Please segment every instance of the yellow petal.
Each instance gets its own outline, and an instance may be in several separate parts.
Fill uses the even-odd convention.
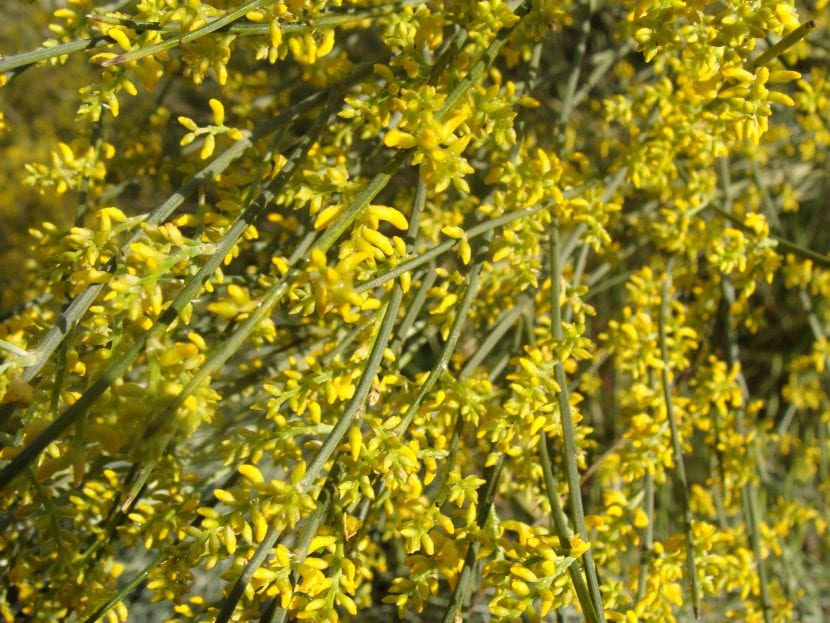
[[[408,149],[414,147],[416,143],[415,137],[409,133],[403,132],[397,129],[392,129],[384,136],[384,144],[388,147],[393,147],[401,149]]]
[[[200,158],[204,160],[208,158],[213,154],[215,147],[215,139],[214,135],[210,134],[206,136],[204,143],[200,152]]]
[[[283,35],[282,31],[280,27],[280,22],[276,19],[270,23],[269,28],[269,35],[272,48],[277,48],[281,44],[283,39]]]
[[[451,225],[447,225],[442,228],[441,232],[445,235],[451,238],[456,239],[460,239],[464,237],[464,231],[461,227]]]
[[[305,461],[300,461],[295,467],[292,471],[290,475],[290,479],[293,484],[297,484],[302,480],[305,475],[306,471],[306,465]]]
[[[223,105],[219,100],[212,98],[209,101],[209,105],[213,113],[213,117],[215,125],[224,125],[225,113]]]
[[[349,432],[349,444],[352,458],[355,462],[359,458],[362,445],[362,434],[358,426],[353,426]]]
[[[792,81],[801,78],[801,73],[797,71],[787,70],[775,70],[770,72],[768,79],[768,82],[775,83],[780,83]]]
[[[227,504],[236,504],[236,498],[228,491],[221,489],[214,489],[214,496],[220,501]]]
[[[789,106],[795,106],[795,102],[787,94],[780,92],[774,91],[770,91],[768,95],[768,100],[772,102]]]
[[[264,478],[260,470],[255,466],[247,464],[243,464],[238,469],[239,473],[255,485],[260,485],[264,483]]]
[[[316,52],[317,59],[326,56],[333,49],[335,41],[334,30],[330,29],[324,31],[323,38]]]
[[[394,254],[394,249],[391,243],[386,236],[376,230],[368,228],[363,228],[361,233],[362,237],[375,247],[381,250],[386,256],[390,256]]]
[[[314,228],[318,230],[325,228],[342,212],[342,206],[338,205],[334,205],[325,208],[319,212],[316,219],[315,218]]]
[[[106,34],[115,41],[120,47],[126,51],[130,51],[132,46],[131,42],[124,31],[117,28],[112,29]]]
[[[737,80],[741,82],[754,82],[755,77],[752,73],[740,67],[727,67],[720,70],[723,76]]]
[[[458,252],[461,260],[464,265],[468,265],[470,263],[472,254],[472,250],[468,240],[465,239],[460,242]]]
[[[371,205],[368,210],[370,215],[371,216],[380,220],[388,222],[400,230],[408,230],[408,222],[405,216],[399,211],[389,206]]]

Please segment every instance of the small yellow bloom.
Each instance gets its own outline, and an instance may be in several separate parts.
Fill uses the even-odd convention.
[[[465,238],[460,242],[458,250],[460,259],[464,265],[469,265],[472,257],[472,250],[469,241]]]
[[[251,519],[253,526],[253,535],[257,542],[261,542],[266,536],[268,527],[265,519],[261,512],[255,507],[251,511]]]
[[[337,542],[337,537],[333,535],[316,535],[312,540],[312,541],[308,548],[309,553],[317,551],[321,549],[327,549],[333,547]],[[307,558],[305,563],[310,564],[311,559]]]
[[[228,504],[236,504],[236,499],[233,494],[228,491],[221,489],[214,489],[214,497],[221,502]]]
[[[335,41],[334,30],[332,29],[326,29],[323,33],[323,38],[316,51],[317,58],[321,58],[330,53],[334,46]]]
[[[384,138],[384,144],[388,147],[392,147],[400,149],[409,149],[414,147],[417,143],[414,136],[406,132],[401,131],[397,129],[393,129],[388,131]]]
[[[408,222],[406,218],[401,212],[394,208],[388,206],[378,205],[371,205],[368,210],[370,218],[382,221],[386,221],[398,229],[404,231],[408,229]]]
[[[790,70],[774,70],[769,73],[768,82],[775,83],[782,83],[800,79],[801,77],[801,72]]]
[[[213,113],[213,117],[215,125],[224,125],[225,113],[223,104],[217,99],[211,98],[209,101],[209,105]]]
[[[317,230],[323,229],[333,222],[343,211],[343,206],[339,205],[332,205],[334,206],[329,206],[320,211],[317,216],[314,223],[314,228]]]
[[[262,485],[264,482],[264,478],[260,470],[255,466],[247,464],[243,464],[238,469],[239,473],[255,485]]]
[[[318,248],[313,248],[310,253],[310,263],[318,268],[324,268],[326,265],[326,255],[322,250]]]
[[[269,26],[269,35],[271,46],[275,48],[279,47],[282,42],[283,38],[283,34],[281,29],[279,20],[274,19]]]
[[[722,69],[721,73],[728,78],[734,79],[740,82],[753,82],[755,78],[754,74],[741,67],[727,67]]]
[[[794,107],[795,103],[790,96],[784,93],[776,91],[770,91],[768,94],[767,99],[772,102],[789,106]]]
[[[212,134],[208,134],[206,137],[200,152],[200,158],[204,160],[210,157],[213,153],[215,149],[215,136]]]
[[[349,614],[353,616],[357,614],[357,608],[355,602],[347,595],[343,591],[338,591],[335,598],[339,605],[341,605]]]
[[[465,234],[464,230],[460,227],[451,225],[447,225],[442,228],[442,233],[447,236],[454,239],[460,239],[464,238]]]
[[[290,477],[291,482],[295,484],[299,483],[305,475],[306,471],[306,465],[305,461],[300,461],[294,468],[291,472]]]
[[[530,569],[517,565],[513,565],[510,570],[513,575],[527,582],[538,582],[538,577]]]
[[[358,426],[352,426],[349,432],[349,440],[350,452],[353,460],[357,461],[360,455],[362,444],[362,434]]]
[[[124,31],[118,28],[112,28],[106,34],[111,38],[125,51],[131,51],[132,45],[129,39]]]
[[[385,256],[390,256],[394,255],[394,249],[388,238],[378,231],[370,228],[363,228],[361,232],[362,237],[375,247],[381,250]]]

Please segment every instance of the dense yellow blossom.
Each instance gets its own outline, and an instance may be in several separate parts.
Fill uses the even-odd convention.
[[[593,0],[146,0],[110,3],[70,0],[58,3],[8,1],[0,31],[0,139],[3,143],[0,268],[0,620],[337,622],[399,618],[414,621],[780,621],[821,619],[828,580],[830,250],[826,213],[830,135],[827,1]]]

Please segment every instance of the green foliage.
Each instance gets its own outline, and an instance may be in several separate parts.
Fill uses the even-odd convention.
[[[0,72],[3,296],[0,322],[0,618],[6,621],[375,621],[554,621],[575,615],[587,621],[816,620],[827,614],[828,548],[830,260],[826,207],[830,139],[827,2],[703,1],[314,0],[53,2],[7,2]]]

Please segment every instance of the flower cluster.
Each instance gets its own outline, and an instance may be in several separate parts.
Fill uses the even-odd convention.
[[[0,607],[0,620],[308,621],[314,623],[398,618],[415,621],[550,621],[819,620],[828,581],[830,273],[825,207],[830,87],[824,71],[830,21],[824,0],[799,8],[792,1],[676,0],[578,3],[570,0],[266,0],[146,0],[97,6],[90,0],[69,0],[51,12],[45,3],[7,1],[11,18],[0,23],[0,138],[3,142],[0,269]]]

